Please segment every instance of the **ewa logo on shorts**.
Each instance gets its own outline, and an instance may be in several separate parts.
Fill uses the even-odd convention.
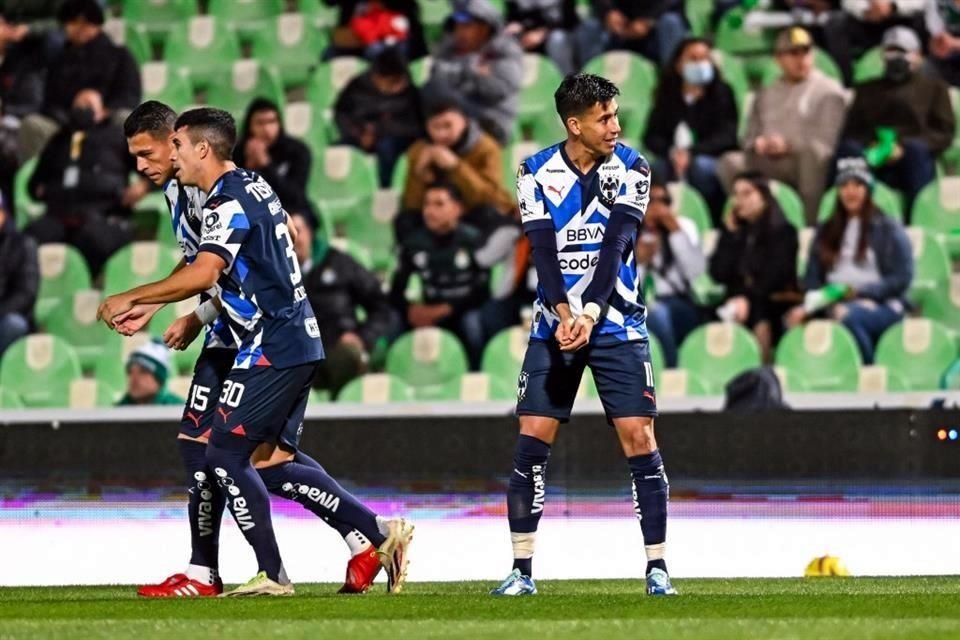
[[[518,381],[517,398],[519,402],[524,399],[527,390],[528,382],[529,377],[527,372],[522,371],[518,377]]]

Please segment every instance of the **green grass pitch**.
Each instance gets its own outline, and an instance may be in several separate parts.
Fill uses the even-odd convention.
[[[366,596],[336,596],[337,584],[297,585],[297,596],[288,598],[139,601],[130,587],[0,588],[0,639],[28,638],[32,640],[84,638],[127,639],[273,638],[452,639],[456,638],[619,639],[778,639],[853,640],[907,638],[911,640],[960,638],[960,577],[921,578],[867,578],[676,580],[681,596],[674,598],[650,598],[644,594],[642,581],[541,581],[539,596],[524,598],[494,598],[486,595],[491,583],[411,583],[402,595],[386,596],[381,583]]]

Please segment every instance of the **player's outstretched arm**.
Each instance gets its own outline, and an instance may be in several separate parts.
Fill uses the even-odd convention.
[[[137,304],[129,311],[114,318],[113,327],[120,334],[126,336],[131,336],[143,329],[157,312],[166,305],[162,303],[157,303],[153,304]],[[185,259],[181,258],[170,274],[176,273],[186,265]]]
[[[138,287],[129,291],[109,297],[103,301],[98,310],[98,319],[102,319],[110,326],[119,315],[129,311],[138,304],[177,302],[198,294],[212,287],[217,281],[227,265],[223,258],[212,252],[201,251],[197,256],[196,260],[163,280]]]

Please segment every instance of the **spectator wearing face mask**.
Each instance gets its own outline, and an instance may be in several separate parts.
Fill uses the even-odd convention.
[[[663,72],[649,118],[643,144],[659,159],[653,170],[655,175],[668,181],[685,180],[702,194],[709,204],[715,220],[719,220],[725,197],[716,173],[718,156],[737,147],[737,111],[732,90],[720,76],[711,58],[711,45],[703,38],[688,38],[678,46],[672,61]]]
[[[864,156],[882,181],[904,193],[908,212],[918,192],[935,177],[937,157],[953,142],[955,128],[955,120],[946,82],[918,71],[922,61],[919,37],[906,27],[894,27],[886,32],[883,39],[885,70],[883,77],[858,85],[847,119],[839,152],[840,157]]]
[[[33,198],[46,204],[46,213],[25,230],[40,243],[68,243],[74,245],[86,258],[92,273],[96,274],[110,255],[133,238],[129,204],[142,189],[140,182],[128,187],[129,176],[135,168],[121,128],[109,120],[100,95],[96,90],[83,90],[76,95],[67,125],[52,137],[41,154],[28,184],[28,189]]]

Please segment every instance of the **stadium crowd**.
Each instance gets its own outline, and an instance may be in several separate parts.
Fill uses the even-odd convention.
[[[874,364],[882,335],[907,317],[925,317],[949,336],[952,350],[936,381],[957,358],[956,336],[960,329],[960,287],[950,261],[960,256],[956,171],[960,154],[955,115],[960,75],[960,2],[953,0],[590,0],[309,0],[239,3],[204,0],[131,1],[56,0],[4,3],[0,22],[0,353],[28,334],[48,332],[74,342],[86,371],[123,368],[132,391],[147,364],[161,363],[149,389],[165,398],[168,369],[181,366],[157,344],[120,357],[93,326],[61,330],[64,315],[83,326],[82,291],[122,289],[120,277],[162,276],[173,248],[167,211],[147,181],[135,173],[122,131],[123,118],[143,99],[160,99],[178,110],[206,102],[234,112],[240,135],[233,160],[261,174],[275,189],[300,231],[295,248],[329,357],[315,383],[334,398],[355,377],[383,369],[389,347],[411,329],[439,326],[459,338],[471,370],[486,369],[485,349],[496,335],[527,320],[536,285],[511,180],[524,155],[564,139],[551,99],[561,75],[583,69],[612,78],[620,87],[622,142],[643,150],[654,169],[650,203],[635,251],[648,305],[648,325],[665,368],[694,368],[684,344],[699,328],[721,322],[744,326],[763,363],[780,363],[777,346],[784,334],[813,319],[829,319],[848,330],[862,365]],[[63,272],[89,272],[79,285]]]

